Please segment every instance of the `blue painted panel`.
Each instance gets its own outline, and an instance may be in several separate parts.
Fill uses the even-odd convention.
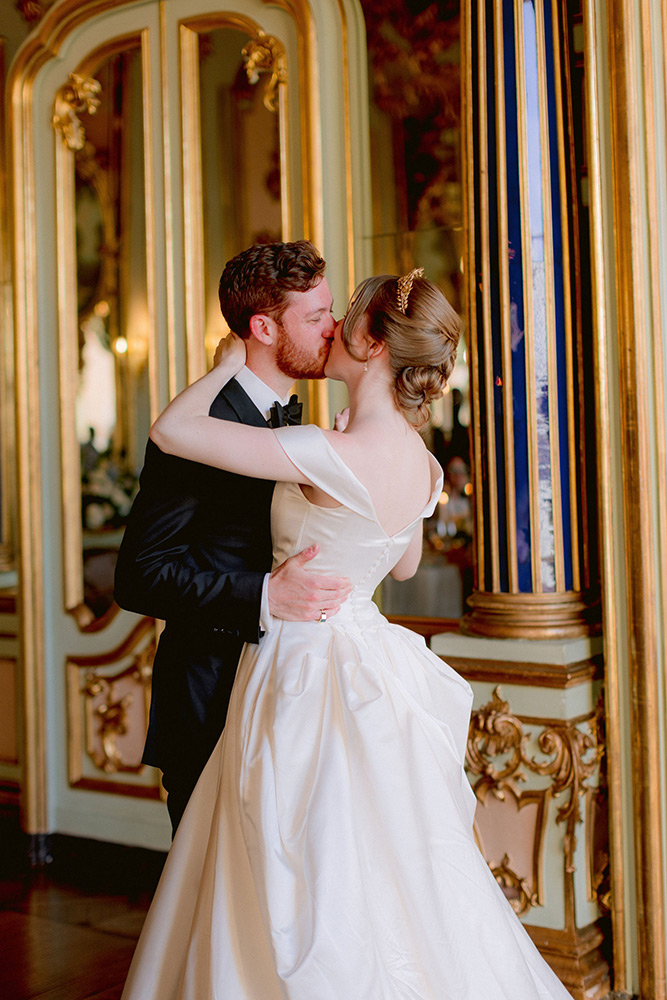
[[[502,340],[500,282],[500,271],[498,265],[499,241],[499,230],[498,223],[500,206],[498,196],[496,109],[497,96],[495,83],[494,32],[493,4],[486,4],[486,87],[487,131],[489,171],[488,186],[489,208],[490,282],[492,338],[494,414],[495,440],[499,553],[499,580],[501,592],[506,592],[509,588],[508,551],[508,529],[506,513],[506,457],[504,435],[504,410],[506,403],[506,390],[503,383],[502,360]]]
[[[531,592],[533,588],[531,556],[528,450],[528,434],[525,332],[525,307],[523,281],[522,210],[519,165],[516,60],[514,25],[514,0],[503,0],[504,68],[506,135],[506,169],[507,179],[509,284],[512,334],[511,345],[513,392],[513,433],[514,437],[516,528],[519,591]]]

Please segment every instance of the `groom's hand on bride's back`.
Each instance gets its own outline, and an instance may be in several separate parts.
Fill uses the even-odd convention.
[[[308,569],[308,562],[318,553],[318,545],[313,545],[285,561],[270,574],[268,588],[269,610],[273,617],[294,621],[320,620],[321,610],[326,611],[328,617],[336,614],[350,593],[351,587],[348,578],[322,575]]]

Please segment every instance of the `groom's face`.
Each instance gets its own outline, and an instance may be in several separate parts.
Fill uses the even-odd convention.
[[[333,301],[327,280],[323,278],[317,285],[307,291],[290,293],[290,301],[278,326],[276,364],[282,373],[294,379],[319,379],[324,377],[324,368],[328,357],[335,326],[332,310]]]

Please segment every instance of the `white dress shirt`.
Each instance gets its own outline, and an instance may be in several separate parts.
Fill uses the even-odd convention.
[[[280,399],[274,390],[261,380],[257,375],[244,365],[234,378],[246,393],[257,408],[265,417],[268,422],[271,408],[278,399],[281,403],[286,404],[289,400],[291,393]],[[268,595],[268,586],[270,574],[265,575],[262,589],[259,624],[262,631],[268,632],[272,626],[273,620],[270,610]]]

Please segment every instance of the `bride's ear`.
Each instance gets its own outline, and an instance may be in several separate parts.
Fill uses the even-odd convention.
[[[367,347],[367,358],[373,358],[379,356],[384,350],[385,346],[383,342],[380,342],[369,336],[368,336],[366,341]]]

